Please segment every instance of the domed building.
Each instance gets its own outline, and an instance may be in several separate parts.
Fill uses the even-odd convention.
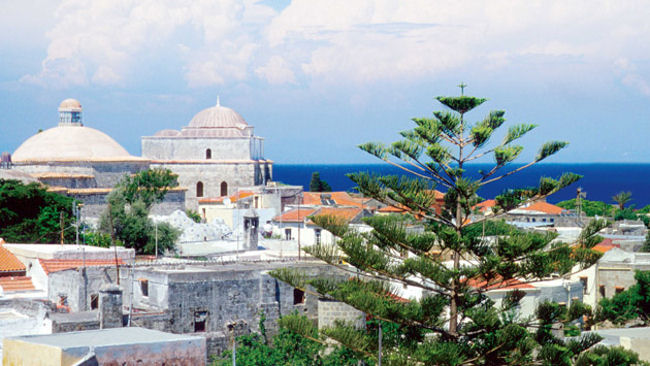
[[[79,101],[72,99],[66,99],[58,106],[59,122],[57,126],[37,133],[22,143],[9,158],[13,169],[27,174],[49,186],[51,190],[72,196],[85,203],[82,213],[83,217],[98,217],[106,204],[106,196],[117,182],[126,174],[133,174],[149,168],[150,160],[130,155],[123,147],[108,135],[96,129],[84,126],[82,119],[82,107]],[[184,201],[184,197],[175,197],[176,200]],[[182,203],[176,206],[182,207]]]
[[[231,108],[223,107],[217,99],[217,104],[198,113],[191,119],[188,125],[179,130],[162,130],[151,136],[142,137],[142,157],[151,160],[151,167],[164,167],[179,175],[179,185],[189,188],[186,194],[186,208],[197,210],[198,200],[204,197],[219,197],[234,194],[238,188],[264,185],[272,176],[272,161],[264,159],[263,138],[254,135],[254,128],[246,122],[242,116]]]

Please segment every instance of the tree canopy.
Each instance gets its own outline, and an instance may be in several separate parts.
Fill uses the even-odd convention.
[[[596,342],[593,338],[565,341],[548,332],[530,333],[529,328],[547,329],[551,323],[581,316],[576,310],[565,316],[551,306],[540,307],[535,318],[518,318],[516,310],[524,294],[513,289],[499,307],[487,294],[488,289],[515,280],[525,283],[569,274],[574,268],[587,268],[601,256],[591,249],[601,239],[595,234],[607,224],[601,220],[592,220],[576,244],[554,242],[556,235],[524,232],[512,230],[495,241],[488,240],[483,233],[483,221],[492,218],[473,218],[473,207],[481,201],[477,193],[481,187],[516,173],[546,159],[567,146],[568,142],[552,141],[543,144],[530,162],[514,168],[509,165],[524,151],[518,140],[537,126],[530,124],[510,125],[501,141],[491,144],[493,133],[505,123],[504,111],[494,110],[475,123],[468,123],[465,114],[484,103],[486,99],[461,95],[457,97],[436,97],[449,110],[433,112],[433,117],[413,118],[415,128],[400,133],[403,139],[387,146],[381,143],[365,143],[359,148],[402,170],[408,175],[386,176],[357,173],[348,175],[363,195],[392,206],[404,207],[410,216],[374,216],[364,220],[373,230],[363,233],[347,228],[329,227],[326,218],[313,218],[315,224],[333,232],[339,239],[331,245],[324,244],[305,248],[306,252],[350,274],[349,280],[330,277],[311,278],[295,269],[275,270],[270,274],[294,286],[330,299],[344,302],[374,318],[396,324],[406,339],[413,342],[385,343],[382,352],[386,364],[413,365],[440,365],[571,364]],[[557,178],[541,177],[537,187],[513,187],[496,197],[495,217],[528,203],[543,199],[578,180],[578,175],[566,173]],[[369,357],[377,357],[377,342],[368,338],[363,330],[354,330],[348,325],[340,325],[323,332],[354,351],[362,351]],[[475,160],[492,156],[493,166],[475,179],[465,174],[465,165]],[[424,295],[419,298],[401,299],[399,290],[404,286],[422,290]],[[445,190],[443,207],[437,207],[435,190]],[[410,230],[414,225],[419,225],[424,231]]]
[[[332,190],[331,186],[325,181],[320,178],[320,173],[318,172],[313,172],[312,175],[309,187],[310,192],[331,192]]]
[[[61,239],[61,217],[63,217],[63,224],[64,242],[69,243],[74,242],[75,238],[73,225],[75,221],[71,211],[74,199],[57,193],[48,192],[45,187],[37,183],[24,184],[16,180],[0,180],[0,235],[5,241],[19,243],[58,243]]]
[[[176,177],[172,172],[166,169],[149,169],[132,176],[125,176],[114,188],[107,198],[108,206],[102,215],[100,221],[100,228],[102,232],[107,233],[127,247],[136,249],[137,254],[155,254],[156,235],[158,239],[158,252],[161,253],[174,247],[174,241],[178,238],[179,232],[167,223],[160,223],[156,225],[148,216],[152,205],[163,200],[166,193],[170,188],[177,186]]]

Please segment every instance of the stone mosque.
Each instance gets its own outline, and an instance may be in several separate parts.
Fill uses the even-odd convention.
[[[67,98],[58,106],[59,122],[57,126],[39,132],[26,140],[11,155],[3,153],[0,178],[20,177],[24,181],[37,180],[47,185],[49,190],[72,196],[83,202],[82,217],[91,219],[99,217],[106,204],[106,197],[116,183],[126,174],[133,174],[149,168],[161,167],[169,169],[178,175],[179,186],[169,191],[164,202],[154,207],[153,213],[161,215],[169,214],[177,209],[198,209],[198,198],[226,196],[243,187],[248,188],[265,185],[272,178],[272,161],[263,158],[263,139],[254,135],[252,126],[247,123],[240,114],[229,108],[217,104],[196,114],[187,125],[179,130],[162,130],[151,136],[142,137],[142,157],[132,156],[118,143],[108,135],[98,130],[84,125],[82,118],[82,107],[79,101]]]

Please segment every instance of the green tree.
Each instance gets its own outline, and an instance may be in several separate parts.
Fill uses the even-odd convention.
[[[613,215],[613,209],[612,205],[606,203],[601,201],[592,201],[583,199],[581,200],[582,208],[582,212],[584,212],[586,216],[602,216],[607,217]],[[558,206],[570,210],[577,210],[576,199],[569,199],[571,200],[562,201],[556,204]]]
[[[0,235],[6,242],[25,243],[60,243],[61,223],[61,213],[63,217],[64,241],[72,244],[75,240],[74,219],[71,211],[74,199],[57,193],[48,192],[45,187],[37,183],[24,184],[16,180],[6,180],[0,179]]]
[[[325,353],[327,346],[319,337],[317,331],[310,321],[304,316],[295,314],[280,319],[280,329],[278,334],[273,337],[271,342],[267,342],[264,327],[261,327],[261,334],[244,335],[237,338],[236,360],[237,366],[358,366],[359,358],[352,352],[344,348],[331,346]],[[232,366],[232,351],[228,350],[213,361],[213,366]],[[288,321],[301,323],[309,332],[309,338],[292,331],[284,325]],[[261,319],[261,325],[265,324]]]
[[[318,172],[313,172],[312,175],[309,188],[311,192],[331,192],[332,190],[331,186],[325,181],[320,179],[320,173]]]
[[[631,199],[631,192],[627,191],[628,192],[621,191],[612,197],[612,200],[618,205],[619,209],[620,210],[624,210],[625,206]]]
[[[622,324],[629,320],[638,318],[646,324],[650,324],[650,271],[636,271],[635,276],[636,284],[626,290],[616,294],[610,298],[604,298],[599,301],[599,305],[596,314],[596,321],[602,322],[608,320],[616,324]]]
[[[298,270],[288,268],[272,271],[273,276],[303,290],[314,292],[321,296],[346,303],[378,319],[400,325],[404,334],[426,334],[412,342],[384,345],[384,356],[395,364],[451,365],[470,364],[517,364],[548,363],[557,360],[555,345],[567,348],[562,340],[553,339],[553,343],[542,342],[528,331],[530,325],[540,325],[541,319],[521,319],[513,315],[523,293],[515,291],[497,308],[486,294],[487,286],[514,278],[527,282],[567,274],[577,265],[584,268],[594,263],[601,255],[590,249],[600,240],[595,234],[606,225],[603,220],[593,220],[583,232],[579,243],[572,245],[553,241],[555,235],[513,231],[492,244],[482,233],[482,221],[469,222],[472,207],[481,201],[476,192],[483,186],[514,174],[551,156],[566,146],[566,142],[553,141],[544,144],[530,163],[512,169],[509,164],[519,156],[524,148],[515,142],[534,128],[532,124],[510,126],[502,140],[491,147],[487,147],[494,132],[505,122],[504,111],[491,111],[479,122],[468,124],[465,114],[486,101],[481,98],[462,96],[435,98],[452,111],[435,111],[432,118],[414,118],[415,128],[401,133],[403,139],[388,146],[378,143],[362,144],[361,149],[406,171],[411,176],[378,176],[362,173],[348,175],[364,195],[389,205],[404,207],[424,226],[424,233],[409,231],[407,219],[376,215],[365,220],[373,230],[367,233],[335,228],[331,231],[340,238],[333,244],[308,247],[304,251],[355,276],[351,280],[328,277],[310,278]],[[497,198],[496,216],[530,202],[543,199],[578,180],[579,176],[568,173],[556,179],[541,177],[538,187],[510,188]],[[360,330],[355,332],[343,325],[325,333],[352,350],[364,350],[376,356],[377,346]],[[474,177],[465,174],[465,165],[486,156],[493,156],[494,166]],[[414,286],[431,295],[405,302],[398,299],[395,292],[399,285]],[[572,348],[559,364],[567,364],[592,343],[586,341]],[[444,207],[437,213],[434,189],[437,185],[446,189]],[[315,217],[315,224],[329,230],[326,220]]]
[[[649,229],[646,235],[644,243],[640,250],[642,252],[646,252],[646,253],[650,252],[650,231]]]
[[[154,254],[156,245],[156,231],[158,239],[158,250],[159,254],[174,247],[174,243],[180,232],[166,223],[160,223],[156,226],[148,216],[152,205],[163,200],[165,193],[172,187],[177,185],[175,175],[168,170],[155,169],[143,171],[133,176],[125,176],[114,188],[107,198],[108,206],[100,218],[100,230],[111,235],[116,239],[123,243],[125,247],[135,248],[137,253],[144,254]]]

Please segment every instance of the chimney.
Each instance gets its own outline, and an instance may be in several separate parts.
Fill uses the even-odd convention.
[[[100,288],[99,295],[99,313],[100,329],[113,328],[123,327],[123,314],[122,310],[123,306],[122,293],[122,289],[118,286],[114,284],[106,284]]]

